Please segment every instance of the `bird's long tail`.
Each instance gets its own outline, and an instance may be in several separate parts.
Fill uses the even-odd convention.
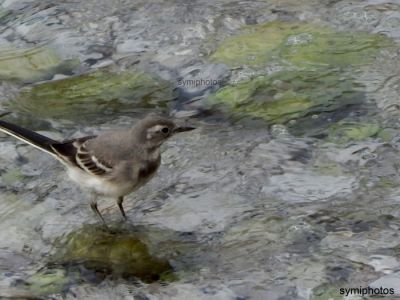
[[[0,131],[1,131],[14,137],[39,149],[48,153],[54,156],[55,153],[51,146],[52,144],[59,143],[54,140],[30,130],[2,120],[0,120]],[[1,117],[7,114],[1,114],[0,117]]]

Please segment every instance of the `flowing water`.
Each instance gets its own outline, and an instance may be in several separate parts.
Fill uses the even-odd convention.
[[[400,179],[398,158],[400,154],[400,2],[380,0],[362,1],[316,0],[214,1],[127,1],[123,0],[77,1],[0,0],[0,110],[13,112],[6,119],[56,139],[63,139],[95,134],[114,128],[127,128],[149,113],[165,113],[194,125],[198,129],[175,137],[163,145],[162,164],[156,178],[124,201],[129,221],[123,223],[114,199],[101,199],[99,206],[111,228],[104,230],[87,205],[89,196],[67,180],[62,165],[45,154],[8,136],[0,136],[0,299],[362,299],[360,295],[347,295],[342,289],[365,287],[382,288],[388,300],[400,296]]]

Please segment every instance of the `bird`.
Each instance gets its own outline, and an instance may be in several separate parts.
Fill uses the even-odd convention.
[[[0,131],[12,136],[51,155],[65,166],[70,179],[90,192],[90,207],[105,226],[105,220],[98,209],[97,201],[100,196],[115,198],[123,219],[127,219],[123,206],[124,197],[143,186],[154,177],[161,163],[161,157],[160,146],[166,141],[177,133],[190,131],[196,128],[189,126],[181,126],[167,117],[150,115],[140,120],[130,128],[105,132],[98,135],[92,135],[61,141],[57,141],[33,131],[5,121],[0,119]],[[0,114],[1,118],[8,113]]]

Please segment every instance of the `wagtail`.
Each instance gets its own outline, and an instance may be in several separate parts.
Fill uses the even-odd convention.
[[[160,165],[161,159],[160,146],[168,139],[176,133],[188,131],[196,129],[192,127],[179,126],[167,118],[151,116],[141,120],[132,128],[107,132],[99,135],[87,136],[64,141],[57,141],[25,128],[0,120],[0,130],[21,140],[51,155],[65,165],[70,178],[81,186],[91,191],[90,207],[105,225],[104,219],[98,209],[97,204],[98,196],[114,197],[125,220],[126,216],[123,206],[124,197],[147,183],[155,174]]]

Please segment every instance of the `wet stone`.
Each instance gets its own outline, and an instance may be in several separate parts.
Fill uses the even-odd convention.
[[[136,277],[146,282],[151,282],[157,280],[168,278],[168,274],[172,273],[172,268],[168,261],[150,255],[146,245],[130,232],[106,230],[100,226],[87,225],[76,231],[70,233],[62,239],[55,242],[59,251],[53,255],[52,262],[61,264],[67,268],[82,265],[87,269],[107,275],[128,277],[131,276]]]
[[[228,114],[236,118],[241,118],[247,116],[262,118],[269,123],[286,123],[293,120],[305,118],[309,118],[309,115],[321,112],[328,112],[332,113],[348,106],[360,104],[363,98],[363,94],[356,89],[350,78],[344,81],[338,71],[324,70],[304,71],[286,71],[278,72],[269,76],[260,76],[248,81],[241,82],[235,85],[226,86],[213,95],[209,96],[207,104],[212,107],[219,109]],[[326,126],[327,122],[319,124],[318,122],[313,126]],[[293,127],[302,127],[300,123]]]
[[[392,273],[400,267],[400,263],[399,262],[396,258],[392,256],[382,255],[377,254],[369,256],[369,257],[354,253],[349,255],[349,258],[353,261],[359,262],[373,267],[377,272],[381,272],[385,274],[390,274]]]
[[[379,133],[380,129],[379,125],[372,123],[364,123],[346,122],[342,121],[344,122],[339,122],[330,127],[328,131],[329,135],[328,140],[338,143],[345,143],[353,141],[359,141],[364,140],[375,137]]]
[[[399,290],[400,284],[400,275],[397,271],[397,273],[383,276],[380,278],[370,283],[369,286],[372,288],[381,290],[379,289],[383,288],[384,289],[389,290],[393,289],[394,293],[390,293],[390,291],[386,292],[386,295],[395,295],[399,296],[400,294],[400,288]]]
[[[344,299],[343,295],[342,295],[338,292],[340,288],[340,284],[334,285],[336,284],[323,284],[313,289],[311,295],[310,299],[315,300],[339,300]]]
[[[120,114],[134,111],[140,108],[164,106],[173,99],[173,95],[172,87],[166,82],[143,73],[119,72],[113,72],[105,70],[98,70],[89,73],[57,80],[46,82],[33,86],[22,89],[19,95],[14,99],[8,101],[7,106],[12,110],[21,112],[25,114],[29,113],[41,118],[56,118],[70,120],[79,120],[86,119],[90,116],[101,114],[106,115]]]
[[[36,82],[42,80],[50,79],[54,74],[68,72],[79,63],[75,60],[65,61],[52,49],[37,47],[39,48],[23,49],[0,49],[0,79],[5,80],[13,80],[28,83]]]
[[[226,63],[231,66],[247,65],[251,65],[257,68],[275,59],[284,59],[296,65],[308,68],[313,64],[318,65],[326,64],[338,66],[346,66],[349,64],[365,64],[369,58],[369,61],[380,47],[384,47],[390,45],[390,40],[383,36],[379,35],[371,35],[363,33],[354,34],[343,32],[336,32],[328,28],[319,28],[307,23],[295,23],[272,22],[259,25],[244,27],[243,33],[226,39],[209,58],[213,61]]]
[[[55,294],[59,294],[67,290],[68,285],[72,280],[68,276],[66,271],[62,269],[43,269],[34,274],[22,282],[17,285],[19,288],[28,292],[35,296],[48,295]]]
[[[263,192],[267,195],[275,195],[285,201],[292,202],[326,201],[327,201],[332,197],[345,197],[351,193],[353,188],[354,178],[353,180],[344,176],[336,177],[317,174],[306,174],[302,172],[288,174],[278,175],[273,176],[269,179],[268,184],[263,187]]]

